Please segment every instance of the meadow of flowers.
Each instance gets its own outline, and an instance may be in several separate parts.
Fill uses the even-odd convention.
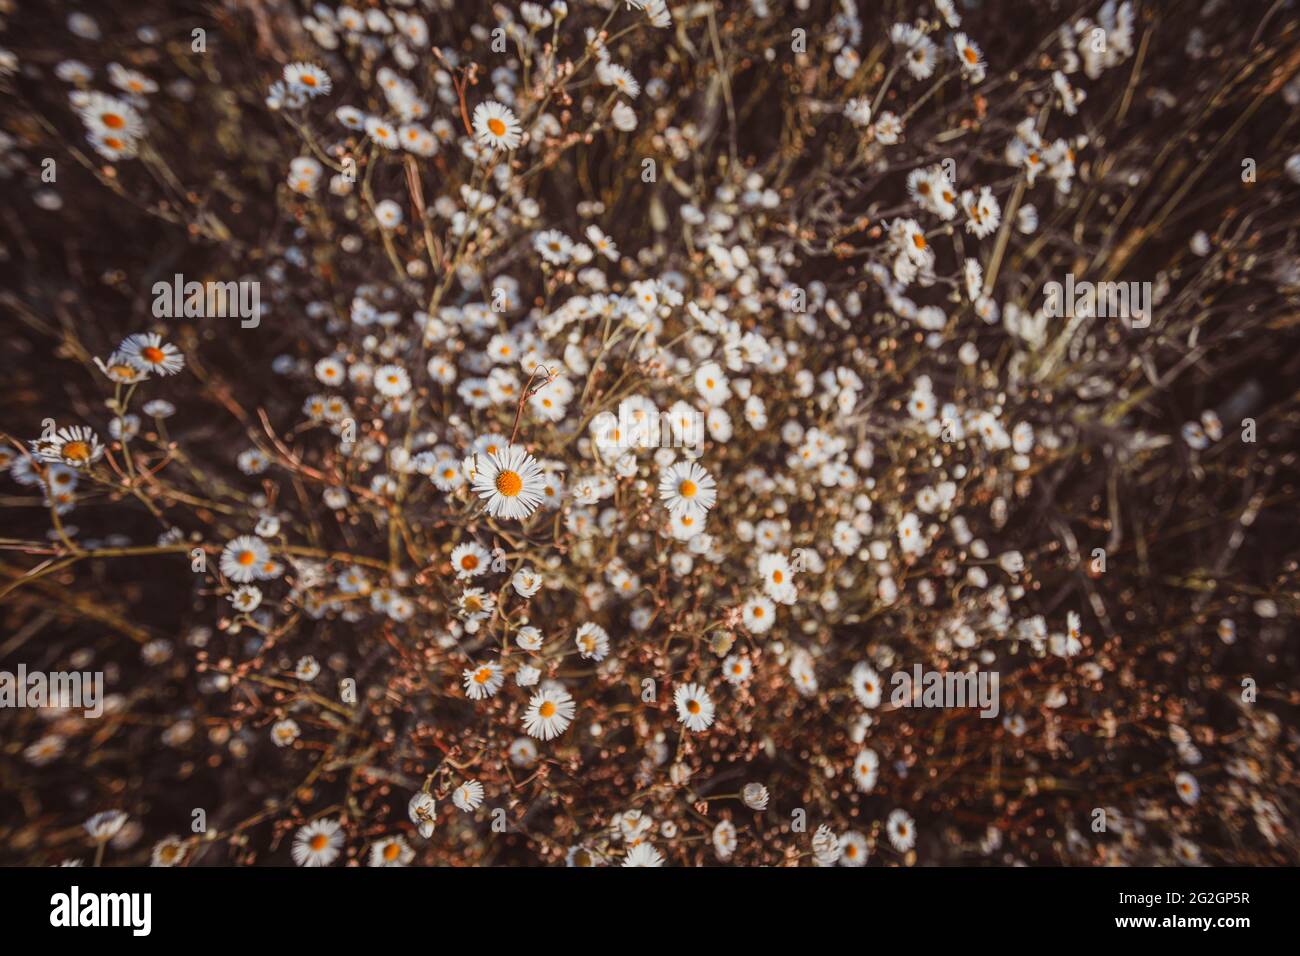
[[[0,862],[45,865],[1259,865],[1297,863],[1300,346],[1300,20],[1292,3],[1011,0],[579,0],[543,2],[207,0],[0,0],[0,310],[4,323],[0,466],[0,671],[101,674],[101,714],[69,699],[0,707]],[[993,678],[992,714],[907,683],[911,674]],[[1052,303],[1049,284],[1132,289],[1120,309],[1100,295]]]

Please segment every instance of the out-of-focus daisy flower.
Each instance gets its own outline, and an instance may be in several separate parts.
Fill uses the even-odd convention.
[[[766,787],[756,782],[752,782],[745,785],[741,792],[742,800],[746,806],[755,811],[762,811],[766,809],[769,799],[769,793]]]
[[[83,827],[94,842],[107,842],[117,835],[122,829],[128,820],[128,816],[125,812],[118,810],[111,810],[95,814],[86,820]]]
[[[160,335],[153,333],[139,333],[130,336],[121,343],[119,351],[125,358],[156,374],[164,376],[178,374],[184,367],[184,357],[174,345],[164,343]]]
[[[609,636],[603,627],[591,622],[587,622],[579,627],[575,639],[575,643],[582,658],[601,662],[609,652]]]
[[[254,585],[242,585],[229,595],[228,599],[236,610],[247,613],[253,611],[260,605],[262,598],[262,591]]]
[[[664,863],[664,857],[652,844],[641,842],[632,847],[623,859],[622,866],[627,867],[662,867]]]
[[[464,670],[462,675],[466,693],[471,699],[478,700],[489,698],[495,694],[503,684],[505,677],[504,672],[500,665],[493,662],[488,662]]]
[[[416,825],[421,836],[427,839],[432,836],[436,822],[436,803],[434,797],[428,792],[422,791],[415,794],[408,803],[408,815],[412,823]]]
[[[178,865],[184,859],[185,845],[178,837],[168,836],[155,845],[151,854],[151,867],[170,867]]]
[[[299,737],[301,732],[298,724],[290,717],[275,723],[272,728],[271,737],[278,747],[286,747],[292,745]]]
[[[343,842],[342,828],[339,821],[331,819],[321,819],[305,825],[298,830],[295,836],[291,852],[294,861],[298,866],[315,867],[329,866],[340,855]]]
[[[1189,805],[1195,805],[1199,799],[1200,793],[1199,785],[1195,777],[1187,771],[1180,771],[1174,779],[1176,793],[1183,802]]]
[[[292,89],[300,90],[307,95],[313,97],[328,94],[332,88],[332,82],[325,70],[314,64],[299,62],[286,65],[283,72],[284,82]]]
[[[380,839],[372,844],[369,851],[369,866],[374,867],[402,867],[408,865],[414,857],[414,851],[400,834]]]
[[[905,852],[911,849],[915,842],[916,836],[914,821],[903,809],[894,809],[889,815],[886,822],[886,832],[893,847],[900,852]]]

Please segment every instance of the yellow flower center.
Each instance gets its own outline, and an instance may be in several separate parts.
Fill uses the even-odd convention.
[[[698,489],[695,483],[688,479],[682,481],[678,487],[679,494],[683,497],[694,497]]]
[[[79,461],[83,462],[88,460],[90,456],[90,445],[83,441],[74,441],[66,444],[63,448],[63,457],[70,461]]]
[[[504,135],[506,131],[506,125],[501,119],[494,117],[487,120],[487,127],[493,135],[500,137]]]
[[[542,703],[538,710],[539,715],[544,718],[550,718],[556,713],[556,707],[554,703],[548,700]]]
[[[495,481],[495,487],[500,494],[509,497],[519,496],[523,486],[522,478],[515,471],[501,471]]]

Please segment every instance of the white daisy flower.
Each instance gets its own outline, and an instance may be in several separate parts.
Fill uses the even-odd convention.
[[[771,600],[763,596],[756,596],[746,601],[742,608],[742,621],[747,630],[755,634],[763,634],[770,630],[775,622],[775,606]]]
[[[476,106],[473,115],[473,127],[477,141],[480,145],[498,150],[514,150],[521,142],[521,127],[514,113],[507,107],[495,101],[487,101]]]
[[[894,848],[900,852],[905,852],[911,849],[915,842],[916,836],[914,821],[903,809],[894,809],[889,815],[886,822],[886,831],[889,839]]]
[[[717,501],[716,482],[711,475],[695,462],[677,462],[665,469],[660,475],[659,494],[672,515],[688,512],[702,519]]]
[[[253,611],[260,605],[262,598],[262,591],[254,585],[241,585],[227,597],[230,602],[236,610],[247,613]]]
[[[858,789],[865,793],[870,793],[875,787],[878,777],[879,760],[877,755],[872,749],[864,749],[856,755],[853,766],[853,777]]]
[[[414,857],[414,851],[400,834],[378,840],[371,845],[369,853],[369,867],[402,867],[408,865]]]
[[[245,584],[262,577],[264,568],[270,560],[270,551],[266,544],[259,538],[249,535],[242,535],[228,542],[221,553],[219,561],[219,567],[222,574],[236,583]]]
[[[518,520],[531,516],[542,500],[542,487],[545,482],[542,470],[537,461],[520,446],[510,445],[499,451],[479,458],[476,465],[473,489],[486,503],[487,512],[492,516]]]
[[[324,69],[314,64],[299,62],[287,65],[284,69],[283,74],[284,81],[290,89],[298,90],[312,97],[328,94],[332,88],[331,79]]]
[[[397,398],[407,393],[411,386],[409,375],[405,369],[398,365],[391,364],[381,366],[375,369],[373,381],[375,389],[382,395],[389,398]]]
[[[314,867],[329,866],[340,854],[344,838],[340,822],[330,819],[321,819],[301,827],[296,833],[291,852],[294,861],[298,866]]]
[[[129,336],[120,345],[118,350],[124,357],[151,372],[164,376],[176,374],[184,367],[185,361],[183,356],[175,346],[162,341],[161,336],[155,333],[142,333]]]
[[[677,686],[674,695],[674,701],[678,714],[678,720],[690,730],[696,732],[703,732],[712,724],[715,714],[715,707],[703,686],[693,683]]]
[[[473,668],[463,670],[463,680],[467,694],[471,699],[480,700],[492,697],[503,685],[505,677],[504,672],[499,664],[491,662],[477,665]]]
[[[42,461],[58,463],[73,468],[82,468],[99,460],[104,453],[104,449],[97,435],[91,428],[84,426],[75,426],[56,430],[52,439],[32,442],[33,454]]]
[[[289,747],[300,737],[301,730],[296,721],[291,718],[286,718],[275,723],[272,727],[271,736],[276,745],[280,747]]]
[[[632,847],[627,853],[621,866],[628,867],[663,867],[664,859],[661,853],[649,843],[641,842]]]
[[[480,575],[490,570],[491,554],[483,547],[475,542],[465,542],[454,549],[450,559],[452,568],[456,573],[458,578],[465,579]]]
[[[575,643],[578,648],[582,658],[600,662],[607,656],[609,649],[609,636],[606,630],[601,626],[588,621],[579,627],[575,639]]]
[[[432,836],[436,823],[436,801],[430,793],[422,791],[415,794],[408,803],[408,815],[412,823],[416,825],[421,836],[426,839]]]
[[[484,797],[484,786],[476,780],[467,780],[453,792],[452,800],[455,806],[462,811],[469,812],[475,810],[482,804]]]
[[[543,740],[550,740],[562,734],[570,726],[576,711],[576,705],[572,697],[563,688],[547,687],[531,698],[523,719],[524,729],[532,737]]]

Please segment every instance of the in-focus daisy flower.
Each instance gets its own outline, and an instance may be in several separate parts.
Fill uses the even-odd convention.
[[[640,842],[630,848],[623,860],[622,867],[662,867],[664,863],[664,857],[655,847],[648,843]]]
[[[505,676],[504,671],[500,665],[493,662],[488,662],[463,670],[463,680],[467,694],[471,699],[478,700],[489,698],[495,694],[504,683]]]
[[[894,809],[889,815],[886,822],[886,832],[893,847],[900,852],[905,852],[911,849],[915,842],[916,836],[914,821],[903,809]]]
[[[343,835],[340,822],[332,819],[321,819],[305,825],[296,832],[290,855],[298,866],[314,867],[329,866],[340,855],[343,842]]]
[[[72,427],[59,429],[49,441],[33,442],[33,451],[37,457],[46,462],[56,462],[72,468],[82,468],[99,460],[104,453],[104,449],[98,437],[91,428],[84,426]]]
[[[400,834],[380,839],[371,845],[369,852],[369,866],[374,867],[400,867],[408,865],[414,857],[414,851]]]
[[[139,333],[130,336],[123,341],[119,347],[119,353],[127,359],[155,374],[166,376],[176,374],[182,370],[185,364],[184,357],[174,345],[164,343],[160,335],[153,333]]]
[[[576,710],[576,705],[572,697],[563,689],[555,687],[549,687],[543,689],[532,697],[523,718],[524,729],[532,737],[543,740],[550,740],[564,733],[572,721]]]
[[[678,720],[690,730],[696,732],[707,730],[714,720],[715,708],[711,699],[703,687],[694,683],[677,686],[674,695],[674,701],[678,714]]]
[[[667,506],[671,515],[690,514],[702,519],[718,499],[717,483],[710,474],[693,461],[675,462],[659,474],[659,496]]]
[[[219,563],[221,573],[232,581],[242,584],[248,583],[263,576],[263,570],[270,558],[269,548],[261,539],[250,535],[242,535],[227,543],[221,552]]]
[[[287,65],[284,69],[283,74],[284,81],[289,88],[299,90],[312,97],[328,94],[332,88],[332,82],[325,70],[314,64],[299,62]]]
[[[458,809],[468,812],[475,810],[482,804],[484,797],[484,786],[476,780],[467,780],[453,791],[452,799],[454,804]]]
[[[494,454],[479,457],[472,487],[486,503],[487,512],[494,517],[519,520],[531,515],[542,501],[542,486],[546,483],[539,463],[521,447],[510,445]]]
[[[487,101],[476,105],[473,116],[473,126],[477,141],[483,146],[498,150],[515,150],[521,141],[521,127],[514,113],[507,107],[495,101]]]

